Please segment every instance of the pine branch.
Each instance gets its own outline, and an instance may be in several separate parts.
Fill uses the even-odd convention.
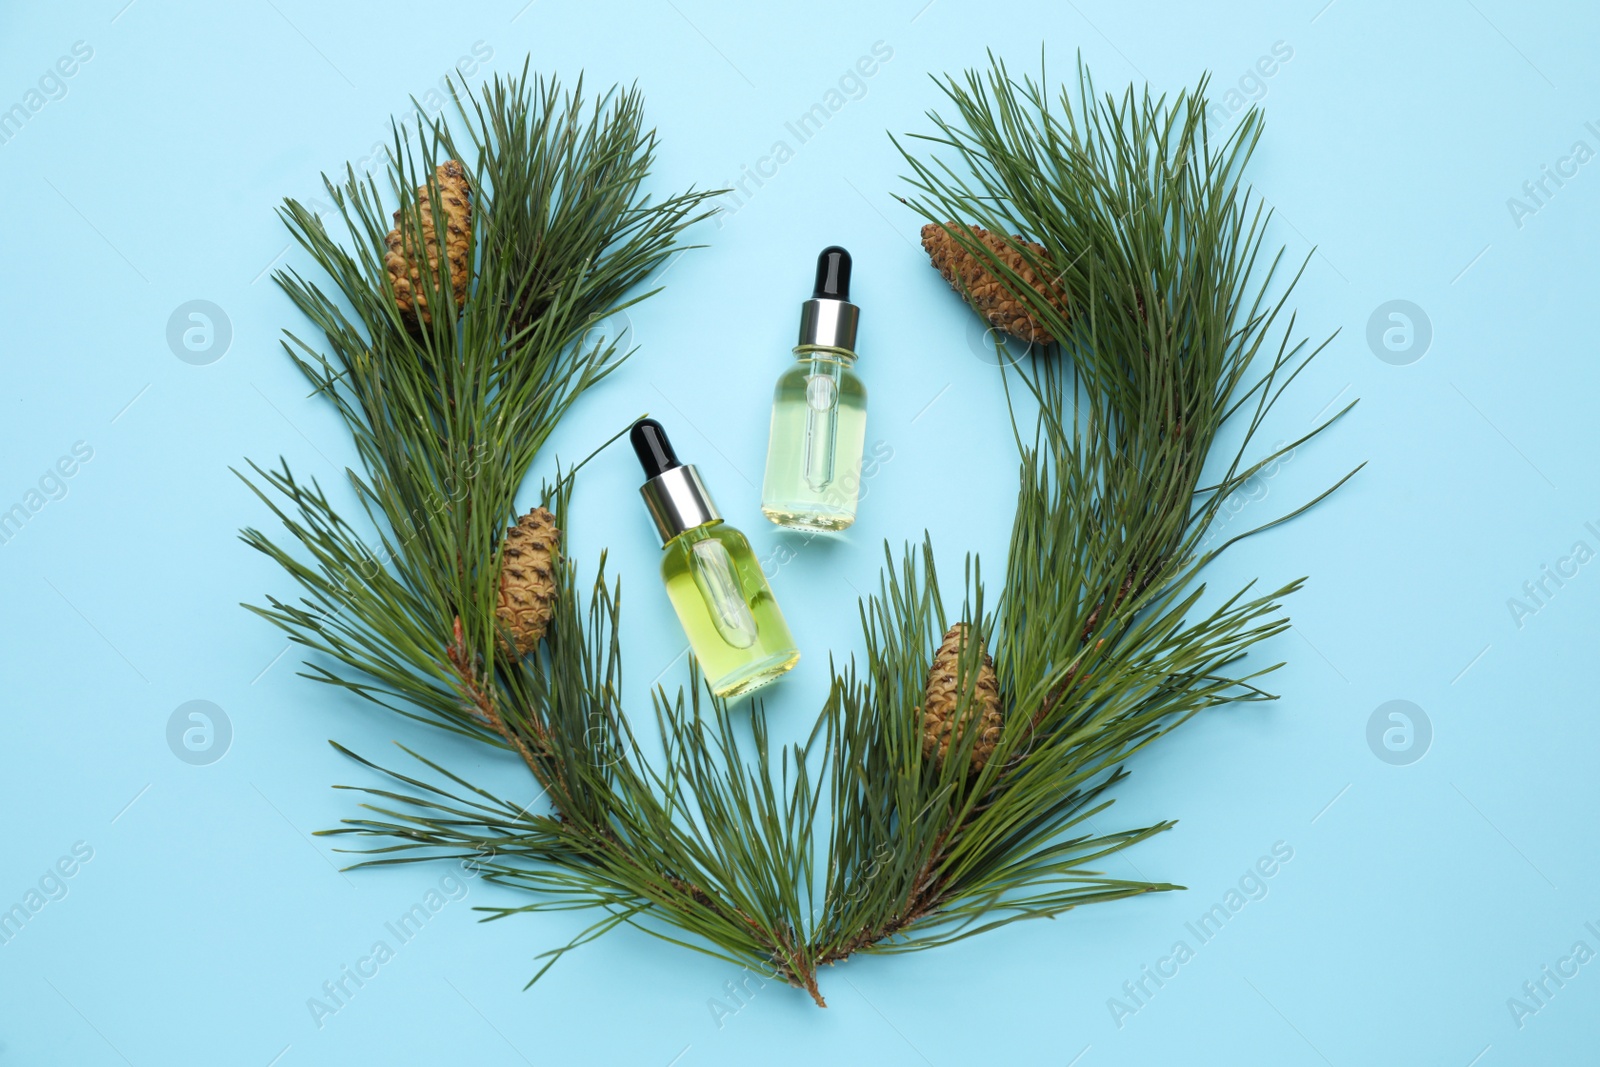
[[[336,295],[287,270],[278,279],[324,340],[290,338],[285,349],[349,425],[363,469],[349,479],[377,539],[370,547],[316,486],[254,466],[251,485],[288,531],[291,550],[250,529],[243,538],[278,561],[302,589],[302,601],[253,608],[322,658],[309,672],[386,708],[515,752],[539,792],[526,805],[495,797],[423,756],[419,778],[349,755],[391,782],[362,787],[364,813],[332,833],[356,840],[357,867],[453,858],[524,896],[524,903],[484,908],[486,919],[586,907],[603,912],[582,934],[540,956],[535,981],[566,953],[622,925],[785,980],[824,1004],[817,971],[859,952],[898,953],[943,945],[1017,921],[1181,886],[1107,876],[1103,862],[1174,824],[1100,831],[1131,756],[1196,714],[1239,700],[1271,699],[1244,660],[1288,625],[1279,606],[1300,584],[1212,596],[1200,574],[1222,549],[1203,546],[1224,499],[1273,458],[1245,459],[1274,404],[1318,351],[1296,337],[1277,255],[1264,255],[1266,214],[1241,177],[1261,130],[1254,111],[1214,147],[1205,120],[1205,83],[1170,100],[1145,93],[1099,98],[1081,67],[1076,95],[992,65],[941,83],[956,115],[920,137],[932,155],[905,154],[912,205],[1005,282],[1058,342],[1002,376],[1019,450],[1019,493],[999,596],[987,601],[980,561],[968,559],[958,616],[992,651],[1005,724],[989,758],[974,771],[979,641],[963,648],[954,734],[942,756],[925,755],[921,717],[933,651],[949,627],[930,542],[887,559],[879,593],[862,601],[863,662],[837,665],[820,718],[803,744],[774,743],[759,702],[737,711],[705,694],[692,664],[686,689],[651,697],[664,758],[648,759],[621,704],[620,590],[600,560],[586,598],[570,553],[562,554],[548,631],[532,655],[509,655],[495,615],[498,543],[533,459],[573,400],[618,365],[615,338],[582,351],[577,340],[670,256],[707,194],[690,192],[652,206],[642,192],[657,143],[642,127],[637,92],[614,92],[591,106],[548,81],[500,80],[462,102],[463,136],[436,122],[416,144],[396,133],[391,184],[403,218],[442,157],[473,158],[475,281],[458,303],[448,278],[422,271],[433,321],[415,330],[399,316],[382,260],[386,222],[376,181],[329,188],[351,237],[341,245],[304,208],[288,203],[284,218]],[[1029,268],[1067,295],[1064,306],[1030,286],[966,226],[1037,240],[1043,255],[1015,242]],[[542,494],[564,531],[575,469]],[[1219,432],[1240,420],[1238,451],[1213,457]]]

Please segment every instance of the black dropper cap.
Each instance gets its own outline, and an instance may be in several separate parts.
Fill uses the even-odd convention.
[[[688,530],[721,521],[721,517],[694,466],[681,464],[661,424],[654,419],[644,418],[635,423],[630,430],[630,441],[646,474],[646,480],[639,490],[664,545]]]
[[[860,310],[849,299],[852,262],[849,252],[839,246],[829,246],[819,254],[813,297],[802,304],[800,326],[797,347],[837,348],[854,351]]]
[[[829,246],[819,253],[813,299],[832,299],[848,301],[852,262],[849,252],[840,246]]]
[[[661,424],[654,419],[644,418],[635,423],[630,431],[630,442],[648,479],[682,466]]]

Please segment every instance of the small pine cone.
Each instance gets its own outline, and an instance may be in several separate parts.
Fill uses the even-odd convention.
[[[983,261],[966,250],[947,230],[961,230],[962,224],[952,221],[943,226],[931,223],[921,229],[921,241],[934,266],[952,287],[992,326],[1026,343],[1050,344],[1054,339],[1046,327],[1034,317],[1005,281],[991,273]],[[966,230],[985,246],[1042,297],[1065,311],[1068,298],[1064,292],[1040,279],[1015,246],[1000,236],[976,226],[967,226]],[[1013,241],[1033,254],[1042,263],[1047,252],[1042,246],[1015,236]]]
[[[964,689],[973,683],[959,675],[963,647],[967,639],[967,626],[958,623],[946,633],[929,670],[924,709],[920,709],[924,756],[943,760],[952,741],[961,742],[974,714],[979,716],[976,738],[972,740],[971,769],[974,773],[982,769],[993,752],[1001,733],[1002,723],[998,682],[992,659],[979,643],[979,672],[966,713],[957,721],[957,707]]]
[[[501,645],[520,657],[531,653],[545,634],[550,620],[556,589],[556,570],[559,560],[558,532],[552,514],[543,507],[537,507],[522,516],[506,533],[500,546],[501,567],[497,613],[498,624],[510,634],[515,643],[514,650],[503,640]]]
[[[441,268],[432,201],[428,185],[418,187],[414,216],[403,217],[403,211],[394,212],[396,227],[387,234],[385,264],[401,314],[413,328],[429,325],[432,319],[428,296]],[[472,222],[471,185],[461,164],[453,159],[436,167],[436,182],[445,213],[446,256],[451,286],[458,308],[466,296],[470,275],[469,246]],[[419,226],[431,276],[425,282],[416,255],[417,230]]]

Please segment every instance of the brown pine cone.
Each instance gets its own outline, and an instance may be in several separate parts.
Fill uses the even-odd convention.
[[[952,221],[943,226],[931,223],[921,229],[921,241],[934,266],[958,293],[992,326],[1026,343],[1050,344],[1054,339],[1047,328],[1032,315],[1007,282],[991,273],[984,262],[963,248],[947,229],[954,231],[962,230],[962,224]],[[986,247],[1040,295],[1065,313],[1067,304],[1066,292],[1040,279],[1016,247],[1025,248],[1043,263],[1046,249],[1017,235],[1010,244],[1002,237],[976,226],[967,226],[966,230]]]
[[[975,773],[984,767],[1000,738],[1002,723],[998,682],[991,657],[987,655],[979,638],[978,675],[974,686],[969,678],[959,676],[963,648],[967,640],[966,624],[956,624],[946,633],[930,667],[924,708],[920,709],[923,734],[923,749],[925,756],[943,761],[953,740],[960,742],[965,736],[974,715],[978,715],[977,736],[972,740],[971,771]],[[957,707],[962,693],[969,684],[974,689],[966,711],[958,722]]]
[[[531,653],[545,634],[551,617],[556,589],[556,570],[559,560],[559,534],[552,514],[543,507],[536,507],[523,516],[506,532],[500,548],[501,566],[497,612],[498,623],[514,640],[514,650],[502,639],[502,646],[519,656]]]
[[[414,216],[394,211],[395,227],[386,236],[385,267],[394,289],[399,310],[412,329],[431,324],[432,316],[428,303],[429,292],[437,282],[441,262],[429,186],[418,187]],[[471,186],[461,162],[450,160],[436,167],[436,182],[445,213],[445,252],[451,286],[458,309],[465,299],[470,277],[469,249],[472,221]],[[416,256],[417,230],[419,225],[431,277],[425,281]]]

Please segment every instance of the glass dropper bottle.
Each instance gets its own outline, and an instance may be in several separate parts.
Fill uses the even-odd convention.
[[[630,441],[648,479],[639,490],[663,543],[661,574],[668,595],[709,687],[717,697],[732,700],[780,677],[798,662],[800,655],[761,566],[745,534],[723,521],[695,467],[680,462],[659,421],[643,418],[630,429]]]
[[[833,531],[845,529],[856,520],[866,423],[866,389],[854,370],[859,308],[849,300],[852,260],[847,250],[832,245],[819,255],[813,297],[802,304],[799,341],[794,350],[794,363],[780,376],[775,390],[762,499],[762,511],[772,522],[788,528]]]

